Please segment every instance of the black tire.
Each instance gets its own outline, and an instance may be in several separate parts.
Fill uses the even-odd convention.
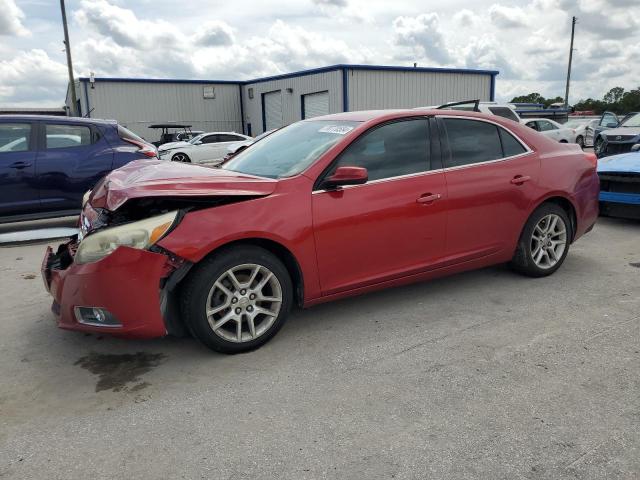
[[[514,255],[510,263],[511,268],[524,275],[532,277],[542,277],[550,275],[556,271],[563,263],[568,253],[570,244],[573,237],[571,222],[565,210],[554,203],[544,203],[537,208],[530,216],[523,229]],[[546,268],[542,268],[536,264],[532,256],[533,240],[533,236],[534,230],[541,220],[551,214],[557,215],[564,223],[566,234],[565,246],[561,256],[553,266]]]
[[[605,145],[606,145],[602,137],[599,136],[595,139],[593,149],[594,147],[594,153],[596,154],[597,158],[602,158],[605,154],[605,149],[606,151]]]
[[[215,351],[228,354],[233,354],[253,350],[261,346],[274,336],[284,324],[289,314],[293,301],[293,288],[290,276],[285,266],[276,256],[262,248],[248,245],[226,248],[205,259],[193,268],[181,288],[181,310],[183,319],[193,336],[206,346]],[[261,334],[254,339],[240,342],[229,341],[214,331],[208,320],[206,312],[209,293],[220,276],[232,268],[247,264],[253,264],[264,267],[272,273],[279,283],[282,296],[282,300],[278,314],[272,324]],[[249,328],[246,320],[238,322],[245,333]]]
[[[568,143],[567,140],[563,140],[565,139],[561,140],[560,139],[559,143],[562,143],[567,144]]]
[[[172,156],[171,160],[174,161],[184,163],[191,163],[191,161],[188,155],[182,152],[177,152]]]
[[[576,139],[576,143],[580,146],[581,149],[584,149],[585,145],[583,136],[579,135]]]

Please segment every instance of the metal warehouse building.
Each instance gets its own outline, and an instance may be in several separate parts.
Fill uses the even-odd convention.
[[[245,81],[188,80],[119,78],[80,78],[75,85],[80,114],[84,116],[114,119],[149,140],[158,134],[147,128],[149,124],[172,122],[190,124],[194,130],[215,131],[234,131],[254,135],[303,119],[330,113],[374,109],[418,107],[471,99],[494,100],[496,71],[481,70],[353,65],[337,65]],[[70,95],[67,91],[66,106],[70,106]]]

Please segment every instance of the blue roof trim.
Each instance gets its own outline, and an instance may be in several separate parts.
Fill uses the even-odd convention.
[[[200,80],[178,79],[169,79],[147,78],[137,78],[115,77],[95,77],[96,82],[104,81],[109,82],[118,82],[141,83],[168,83],[191,84],[231,84],[235,85],[243,83],[242,82],[226,80]],[[78,79],[82,82],[89,82],[89,77],[81,77]]]
[[[141,78],[103,77],[96,77],[95,81],[146,83],[176,83],[199,84],[237,84],[244,85],[264,82],[268,81],[292,78],[315,74],[348,69],[357,70],[380,71],[417,72],[440,73],[472,74],[479,75],[490,75],[494,77],[500,73],[494,70],[481,70],[454,68],[424,67],[382,66],[372,65],[344,64],[335,65],[305,70],[283,74],[247,80],[234,81],[230,80],[199,80],[177,79],[161,79],[153,78],[149,79]],[[80,77],[80,82],[89,82],[89,77]]]

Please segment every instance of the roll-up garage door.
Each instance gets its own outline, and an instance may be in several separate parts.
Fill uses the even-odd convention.
[[[303,119],[311,118],[323,115],[329,115],[329,98],[328,91],[324,91],[322,92],[307,94],[302,96],[303,108]]]
[[[282,99],[281,90],[270,92],[263,94],[263,111],[264,127],[265,131],[279,128],[283,125],[282,106]]]

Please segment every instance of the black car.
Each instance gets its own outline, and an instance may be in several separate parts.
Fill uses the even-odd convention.
[[[636,144],[640,144],[640,112],[633,112],[628,114],[619,121],[616,115],[611,112],[605,112],[602,116],[600,121],[594,132],[594,151],[599,158],[612,155],[630,152]]]

